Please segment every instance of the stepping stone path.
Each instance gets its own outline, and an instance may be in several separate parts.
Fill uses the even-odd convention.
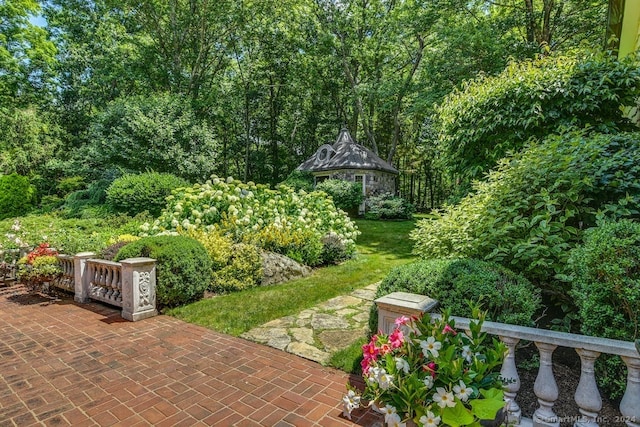
[[[356,290],[349,295],[336,297],[324,302],[317,306],[302,311],[296,315],[283,317],[269,322],[246,332],[240,336],[251,341],[270,346],[324,364],[328,362],[332,354],[351,345],[353,342],[367,334],[369,314],[379,283],[375,283],[364,288]]]

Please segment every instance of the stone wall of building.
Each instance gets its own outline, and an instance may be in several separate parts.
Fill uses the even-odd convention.
[[[396,181],[397,175],[386,172],[375,170],[348,169],[314,173],[318,183],[321,178],[332,179],[339,179],[349,181],[356,181],[356,176],[360,175],[364,176],[365,182],[365,197],[375,196],[386,193],[396,194]]]

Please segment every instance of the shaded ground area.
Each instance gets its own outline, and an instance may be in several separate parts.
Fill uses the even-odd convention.
[[[373,414],[358,412],[352,422],[342,418],[340,404],[349,375],[281,351],[225,335],[166,316],[161,316],[134,323],[122,320],[118,311],[99,304],[77,305],[67,297],[53,302],[45,298],[27,295],[22,286],[0,287],[0,426],[43,424],[48,425],[123,425],[194,426],[198,425],[243,426],[327,426],[374,425],[380,419]]]

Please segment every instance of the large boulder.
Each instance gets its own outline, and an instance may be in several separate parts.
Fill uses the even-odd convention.
[[[285,282],[297,278],[308,276],[311,272],[311,268],[301,264],[290,258],[283,255],[271,252],[263,251],[261,253],[262,258],[263,276],[261,285],[270,285]]]

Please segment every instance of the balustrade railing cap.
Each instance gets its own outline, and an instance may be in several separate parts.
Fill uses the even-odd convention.
[[[146,264],[155,263],[156,261],[157,260],[151,258],[145,257],[136,257],[134,258],[129,258],[121,260],[120,263],[125,264]]]
[[[78,253],[74,256],[81,257],[91,257],[97,255],[93,252],[81,252],[79,253]]]
[[[395,292],[374,300],[378,307],[383,306],[394,306],[422,312],[429,312],[438,306],[438,301],[427,296],[414,294],[405,292]]]

